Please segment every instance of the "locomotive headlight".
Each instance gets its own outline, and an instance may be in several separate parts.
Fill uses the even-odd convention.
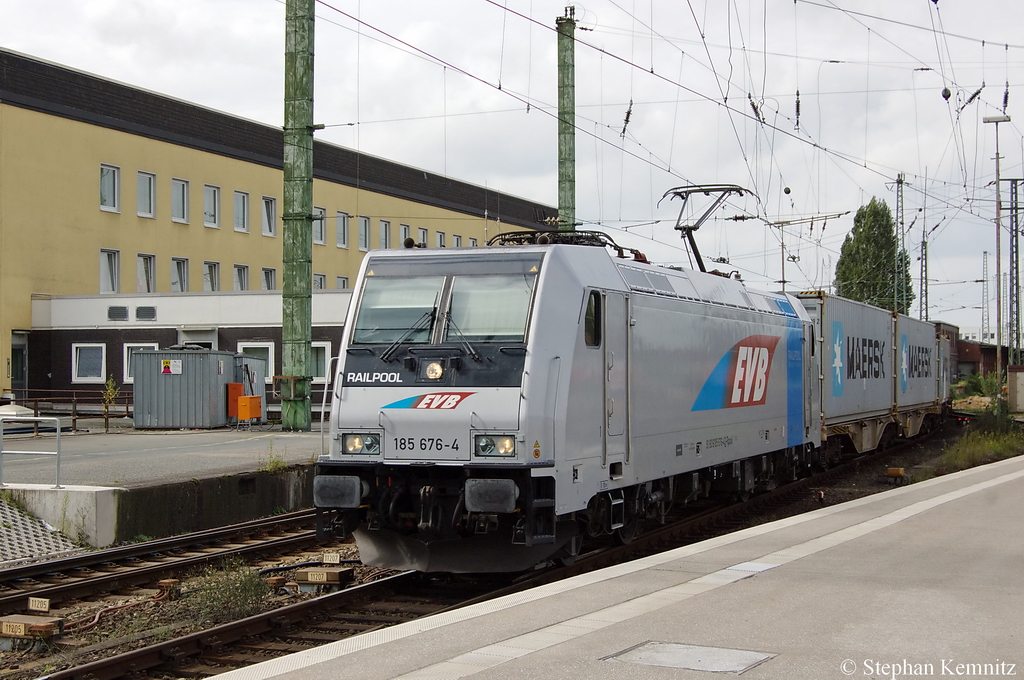
[[[426,365],[424,375],[431,380],[436,380],[441,378],[444,372],[442,364],[433,360]]]
[[[514,436],[506,435],[477,435],[475,439],[475,453],[479,456],[489,456],[510,457],[515,455],[515,440]]]
[[[380,439],[379,435],[373,434],[345,434],[343,440],[345,453],[356,454],[377,455],[380,451]]]

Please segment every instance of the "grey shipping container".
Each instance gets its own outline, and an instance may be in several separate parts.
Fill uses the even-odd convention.
[[[894,405],[894,393],[893,318],[891,312],[873,306],[818,292],[797,294],[813,321],[821,342],[822,394],[822,406],[825,425],[834,425],[867,417],[882,416],[889,413]]]
[[[262,420],[266,420],[265,380],[267,372],[266,359],[224,351],[164,350],[147,350],[134,353],[134,427],[141,429],[207,429],[227,426],[230,422],[227,403],[228,383],[243,383],[243,394],[262,397]]]
[[[935,324],[900,315],[897,320],[895,342],[898,343],[896,394],[898,407],[929,405],[939,402],[941,369]]]

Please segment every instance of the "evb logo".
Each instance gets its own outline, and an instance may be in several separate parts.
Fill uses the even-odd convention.
[[[779,336],[753,335],[738,342],[724,355],[705,382],[693,406],[694,411],[762,405],[766,400],[773,356],[779,340]]]

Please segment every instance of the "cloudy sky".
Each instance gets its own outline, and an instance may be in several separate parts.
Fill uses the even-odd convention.
[[[688,255],[674,229],[679,201],[658,201],[669,188],[687,184],[738,184],[753,194],[731,200],[696,233],[702,253],[755,286],[778,290],[784,262],[788,290],[827,287],[855,210],[875,196],[896,210],[896,176],[903,174],[905,238],[917,287],[923,231],[928,239],[929,316],[973,328],[981,325],[983,252],[989,252],[989,275],[995,274],[995,127],[981,118],[1007,113],[1014,121],[999,125],[1002,178],[1023,177],[1024,90],[1024,2],[1010,0],[592,0],[576,5],[577,219],[662,263],[688,266]],[[318,138],[551,205],[557,204],[555,22],[566,4],[544,0],[331,0],[317,3],[315,120],[327,126]],[[0,46],[272,125],[282,124],[284,0],[0,0]],[[1008,239],[1003,239],[1004,273],[1008,270]],[[687,218],[704,211],[695,198]],[[993,280],[989,315],[995,326]],[[1004,237],[1011,225],[1004,208]]]

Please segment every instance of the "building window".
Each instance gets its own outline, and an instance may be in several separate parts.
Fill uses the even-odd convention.
[[[313,341],[311,344],[311,362],[312,382],[322,384],[327,383],[327,371],[331,356],[331,345],[330,341]]]
[[[314,207],[313,210],[312,229],[313,243],[323,245],[326,241],[326,208]]]
[[[436,245],[438,248],[442,248],[446,247],[445,237],[445,233],[440,231],[436,233]]]
[[[137,292],[142,293],[150,293],[155,292],[155,255],[139,254],[137,257]]]
[[[119,212],[120,208],[120,168],[110,165],[101,164],[100,171],[100,206],[101,210],[115,212]]]
[[[391,233],[390,226],[390,222],[385,220],[380,220],[380,249],[386,249],[390,248]]]
[[[462,235],[453,235],[452,246],[456,248],[462,247]]]
[[[249,194],[245,192],[234,191],[234,231],[247,233],[249,230]]]
[[[203,291],[220,291],[220,283],[219,262],[209,261],[204,261],[204,274]]]
[[[349,278],[345,276],[336,276],[336,289],[349,289]]]
[[[131,385],[134,381],[134,353],[141,350],[155,350],[159,348],[158,343],[125,343],[123,346],[123,370],[122,383]]]
[[[476,247],[478,246],[478,242],[477,238],[471,237],[467,240],[469,241],[469,246],[472,247]]]
[[[215,186],[204,185],[204,225],[208,227],[219,228],[220,202],[220,188]]]
[[[140,171],[137,175],[137,216],[151,218],[155,217],[155,188],[156,178],[154,174]]]
[[[418,239],[417,243],[422,245],[425,247],[427,243],[428,237],[428,229],[420,227],[418,230]]]
[[[403,248],[407,240],[411,238],[411,227],[403,223],[400,227],[400,242]]]
[[[314,273],[312,279],[312,290],[324,290],[326,287],[326,275],[322,274]]]
[[[262,201],[262,234],[266,236],[276,237],[276,198],[263,196]]]
[[[262,268],[262,277],[261,290],[276,290],[276,268]]]
[[[349,214],[339,211],[336,214],[336,244],[338,248],[348,248],[349,240]]]
[[[120,273],[119,250],[100,249],[100,293],[118,293],[120,288]]]
[[[242,341],[237,343],[236,350],[237,352],[265,359],[267,363],[267,368],[265,382],[272,385],[272,378],[275,374],[274,365],[274,350],[275,346],[273,342],[252,342]]]
[[[72,357],[72,383],[85,383],[104,384],[106,379],[106,345],[102,343],[72,343],[71,347]]]
[[[189,185],[188,181],[179,179],[172,179],[171,193],[172,205],[172,222],[188,223],[188,192]]]
[[[369,249],[370,235],[370,218],[365,216],[359,216],[359,241],[358,246],[361,251],[366,251]]]
[[[189,262],[187,258],[171,258],[171,292],[188,292],[189,288]]]
[[[239,291],[244,291],[249,289],[249,270],[248,266],[235,264],[233,270],[233,274],[234,290]]]

